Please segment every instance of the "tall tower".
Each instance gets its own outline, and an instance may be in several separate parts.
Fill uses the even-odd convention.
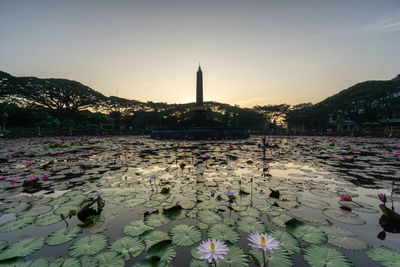
[[[203,106],[203,84],[202,71],[200,65],[199,66],[197,73],[196,93],[196,106]]]

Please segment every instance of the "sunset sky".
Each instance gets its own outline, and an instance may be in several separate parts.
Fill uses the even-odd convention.
[[[367,80],[388,80],[400,73],[400,0],[292,0],[251,1],[219,0],[175,1],[161,0],[114,1],[0,0],[0,70],[15,76],[35,76],[43,78],[64,78],[78,81],[108,96],[113,95],[137,100],[176,103],[194,102],[196,70],[200,61],[203,70],[205,99],[248,107],[256,105],[311,102],[315,103],[356,83]]]

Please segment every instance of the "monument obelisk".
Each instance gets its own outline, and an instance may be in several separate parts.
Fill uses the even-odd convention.
[[[199,122],[199,121],[203,121],[206,120],[205,112],[205,108],[203,104],[203,80],[202,71],[200,65],[199,66],[197,71],[196,88],[196,103],[194,108],[193,109],[195,112],[195,117],[194,119]]]

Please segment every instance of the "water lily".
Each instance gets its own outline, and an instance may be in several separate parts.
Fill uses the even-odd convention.
[[[205,156],[205,159],[210,159],[210,154],[205,154],[204,158]]]
[[[271,236],[265,233],[251,233],[248,238],[248,239],[251,243],[247,244],[252,247],[259,249],[260,253],[262,250],[263,252],[267,251],[273,254],[273,250],[278,249],[280,248],[279,244],[281,243]]]
[[[18,178],[7,178],[7,182],[8,181],[12,182],[13,188],[14,186],[14,182],[18,182]]]
[[[233,195],[234,193],[234,191],[230,189],[227,189],[229,190],[223,193],[227,196],[228,196],[228,197]]]
[[[36,180],[39,178],[36,176],[32,176],[25,179],[26,182],[31,182]]]
[[[100,190],[96,192],[92,195],[96,196],[99,196],[105,192],[102,190]]]
[[[340,197],[340,201],[352,201],[352,197],[349,195],[345,194],[341,194]]]
[[[385,194],[383,193],[379,193],[378,196],[380,200],[384,203],[386,203],[387,199]]]
[[[0,176],[0,180],[3,180],[7,177],[4,176]]]
[[[209,238],[207,241],[203,241],[197,248],[199,256],[200,254],[200,259],[202,259],[209,262],[209,263],[214,262],[214,265],[219,262],[219,259],[224,259],[229,250],[229,248],[224,244],[225,243],[215,239],[210,240]]]
[[[50,176],[50,174],[46,173],[48,174],[44,174],[39,177],[44,181],[47,180]]]
[[[247,244],[250,246],[257,249],[261,252],[263,253],[263,257],[264,265],[262,266],[266,266],[265,253],[267,251],[273,254],[273,250],[278,249],[280,249],[280,242],[276,240],[272,236],[265,233],[251,233],[248,238],[248,239],[251,243]]]

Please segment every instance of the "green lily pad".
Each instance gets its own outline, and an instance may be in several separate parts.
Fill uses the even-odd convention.
[[[270,217],[269,219],[271,223],[272,223],[278,226],[285,227],[286,225],[284,224],[288,221],[292,219],[293,218],[285,214],[281,214],[278,216]]]
[[[301,249],[301,245],[300,243],[293,235],[283,231],[277,230],[273,230],[269,232],[276,240],[280,242],[280,246],[284,248],[290,255],[298,253]]]
[[[214,212],[210,210],[200,210],[198,213],[198,220],[199,220],[204,223],[211,224],[217,223],[222,220],[222,216],[218,213]]]
[[[130,253],[132,257],[136,257],[139,255],[143,252],[145,248],[145,244],[143,240],[139,237],[126,237],[126,236],[118,239],[113,242],[110,247],[110,250],[114,251],[118,253],[122,254],[125,260],[129,260],[129,255]]]
[[[37,218],[35,222],[35,225],[40,226],[45,226],[57,223],[61,221],[62,220],[60,215],[49,214],[42,217]]]
[[[232,266],[239,267],[246,267],[249,265],[249,261],[247,256],[243,251],[242,249],[238,247],[233,245],[234,246],[228,246],[229,250],[226,256],[222,259],[220,261],[218,265],[220,267],[234,267]]]
[[[76,227],[71,228],[67,227],[57,230],[49,235],[46,239],[46,243],[51,246],[59,245],[67,242],[75,238],[82,232],[81,228],[76,226]]]
[[[64,257],[60,257],[50,263],[50,267],[58,267],[63,266],[64,261],[65,261]],[[79,266],[79,261],[78,264]]]
[[[240,238],[240,237],[239,233],[235,231],[232,227],[226,224],[214,224],[207,232],[207,234],[208,238],[212,239],[216,239],[222,241],[229,241],[232,243],[236,243]]]
[[[261,212],[257,209],[252,207],[248,207],[246,210],[239,213],[241,217],[242,216],[249,216],[257,218],[260,218],[261,216]]]
[[[298,238],[302,238],[305,241],[314,244],[321,244],[326,242],[327,240],[327,235],[321,230],[311,225],[305,223],[296,219],[292,219],[292,220],[288,222],[286,226],[287,232],[293,235]]]
[[[41,258],[36,260],[29,266],[32,267],[45,267],[50,265],[50,263],[47,259]]]
[[[169,264],[176,256],[176,251],[172,245],[171,246],[170,241],[165,241],[167,242],[161,242],[157,244],[152,246],[148,251],[147,253],[148,257],[153,257],[155,256],[160,258],[161,263]]]
[[[149,226],[156,227],[158,227],[162,225],[166,224],[170,222],[170,219],[166,216],[162,214],[155,213],[153,214],[147,215],[145,218],[145,224]]]
[[[35,205],[31,205],[28,209],[23,212],[23,216],[38,216],[42,214],[45,214],[49,212],[53,209],[53,206],[46,204],[33,204]]]
[[[359,218],[357,214],[347,211],[339,209],[325,209],[321,212],[323,212],[323,214],[332,219],[343,223],[357,225],[361,225],[365,224],[365,221]]]
[[[94,267],[98,266],[98,259],[95,257],[88,255],[83,256],[79,257],[80,266],[90,267],[94,266]],[[79,262],[78,265],[73,265],[75,266],[79,266]],[[74,258],[68,258],[71,259],[76,259]],[[66,262],[68,260],[67,258]]]
[[[334,267],[346,267],[355,266],[348,259],[345,255],[338,251],[334,249],[324,246],[315,245],[311,245],[302,249],[302,253],[305,260],[312,266],[316,266],[321,267],[319,266]]]
[[[208,267],[209,265],[203,261],[195,259],[193,259],[192,261],[191,259],[190,266],[191,267]]]
[[[291,256],[285,249],[281,248],[281,249],[274,250],[273,253],[265,252],[265,259],[267,266],[278,266],[280,267],[293,266],[293,260]],[[254,248],[250,248],[248,252],[249,256],[250,254],[254,256],[255,256],[258,261],[262,264],[263,264],[263,253],[258,251],[260,250]],[[250,259],[252,260],[251,256]]]
[[[18,218],[15,220],[7,222],[1,225],[0,226],[0,231],[3,232],[8,232],[20,229],[25,227],[31,224],[35,221],[35,217],[21,217],[23,218]]]
[[[33,238],[29,238],[21,240],[9,246],[0,252],[0,261],[3,260],[19,257],[24,257],[29,255],[38,250],[44,245],[45,239],[46,238],[39,238],[31,237]]]
[[[149,226],[144,223],[144,222],[140,220],[138,221],[134,221],[130,222],[126,227],[125,225],[123,232],[128,235],[133,236],[138,236],[142,234],[147,231],[152,230],[155,228],[150,226]]]
[[[330,207],[330,204],[326,202],[319,199],[310,198],[304,197],[298,197],[297,200],[299,203],[300,204],[304,206],[316,209],[321,209]]]
[[[366,203],[357,201],[356,203],[351,201],[339,201],[338,204],[349,209],[361,212],[368,213],[378,213],[379,211],[370,205]]]
[[[355,238],[358,235],[356,234],[341,228],[338,226],[334,225],[330,225],[328,226],[319,226],[318,228],[325,232],[327,234],[328,238],[328,243],[342,248],[354,250],[363,250],[368,248],[368,244],[362,240]]]
[[[106,267],[122,266],[122,267],[126,264],[125,263],[123,256],[114,251],[107,251],[105,252],[100,254],[96,256],[97,261],[98,259],[99,266]]]
[[[0,240],[0,251],[7,247],[8,246],[8,242],[3,240]]]
[[[394,266],[400,266],[400,253],[389,249],[385,247],[371,247],[367,252],[368,257],[372,260],[380,262],[383,266],[391,267]]]
[[[181,224],[176,226],[171,229],[170,233],[172,237],[172,242],[177,245],[182,246],[188,246],[193,244],[201,240],[202,236],[202,233],[199,228],[195,226],[190,226],[185,224]]]
[[[154,230],[156,231],[151,231],[147,233],[144,235],[143,236],[144,242],[145,240],[146,248],[148,249],[152,246],[162,241],[171,240],[170,236],[166,232],[158,231]]]
[[[74,242],[69,248],[69,254],[73,257],[78,257],[88,255],[94,255],[100,251],[105,248],[108,242],[108,237],[104,235],[100,234],[96,234],[92,235],[89,235],[82,238]]]
[[[237,222],[237,225],[238,229],[248,233],[254,233],[258,232],[260,233],[265,232],[266,228],[265,224],[260,220],[253,217],[247,216],[245,217],[240,217]]]
[[[75,205],[67,204],[69,205],[64,205],[60,206],[52,212],[56,215],[60,215],[62,214],[66,216],[70,211],[71,210],[79,211],[80,207],[76,205]]]

